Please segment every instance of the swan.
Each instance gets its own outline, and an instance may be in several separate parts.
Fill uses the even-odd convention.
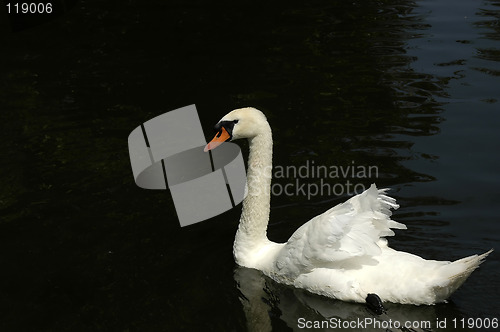
[[[259,270],[277,282],[303,289],[313,293],[344,301],[364,302],[369,294],[377,294],[382,301],[405,304],[428,305],[443,302],[454,292],[483,261],[492,250],[480,255],[474,255],[451,262],[447,261],[426,260],[416,255],[391,249],[385,237],[394,235],[393,229],[406,229],[405,225],[390,219],[392,209],[398,209],[395,199],[386,195],[387,189],[379,190],[374,184],[365,191],[313,218],[296,230],[286,243],[275,243],[266,238],[270,209],[272,166],[272,132],[266,117],[261,111],[250,107],[233,110],[222,118],[215,126],[217,134],[205,147],[205,152],[215,148],[224,142],[245,138],[249,140],[249,151],[247,177],[247,194],[242,204],[242,211],[233,247],[233,255],[238,265]]]

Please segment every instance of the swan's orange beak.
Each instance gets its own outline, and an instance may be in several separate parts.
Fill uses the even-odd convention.
[[[222,128],[214,137],[204,148],[204,152],[206,152],[215,148],[220,145],[231,137],[224,127],[222,127]]]

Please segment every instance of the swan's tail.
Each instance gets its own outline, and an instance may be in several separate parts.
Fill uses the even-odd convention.
[[[479,266],[493,250],[492,249],[485,253],[480,255],[474,255],[460,259],[440,267],[439,275],[441,276],[440,280],[434,287],[436,298],[435,302],[437,303],[445,301],[451,294],[461,286],[474,270],[478,268]]]

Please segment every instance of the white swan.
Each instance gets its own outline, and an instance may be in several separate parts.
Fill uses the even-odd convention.
[[[390,208],[399,208],[394,199],[385,195],[386,190],[379,190],[373,185],[367,190],[317,216],[299,228],[286,243],[275,243],[269,240],[266,235],[270,209],[270,192],[272,165],[272,136],[271,129],[264,114],[255,108],[241,108],[233,111],[224,116],[216,126],[217,136],[205,147],[205,151],[212,149],[226,141],[244,138],[249,139],[249,151],[247,178],[248,192],[244,201],[238,230],[235,237],[233,252],[237,265],[258,269],[276,281],[340,300],[363,302],[369,293],[375,293],[384,301],[407,304],[432,304],[445,301],[482,262],[492,250],[480,255],[475,255],[452,262],[427,260],[412,254],[391,249],[384,237],[395,235],[391,228],[406,229],[406,225],[390,220]]]

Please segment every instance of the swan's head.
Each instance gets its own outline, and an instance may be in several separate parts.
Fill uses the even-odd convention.
[[[249,107],[234,110],[226,115],[216,124],[214,128],[217,132],[214,138],[207,145],[204,150],[205,152],[213,149],[223,143],[223,142],[230,141],[242,138],[251,138],[257,136],[265,130],[269,130],[269,125],[265,116],[262,112],[254,108]]]

